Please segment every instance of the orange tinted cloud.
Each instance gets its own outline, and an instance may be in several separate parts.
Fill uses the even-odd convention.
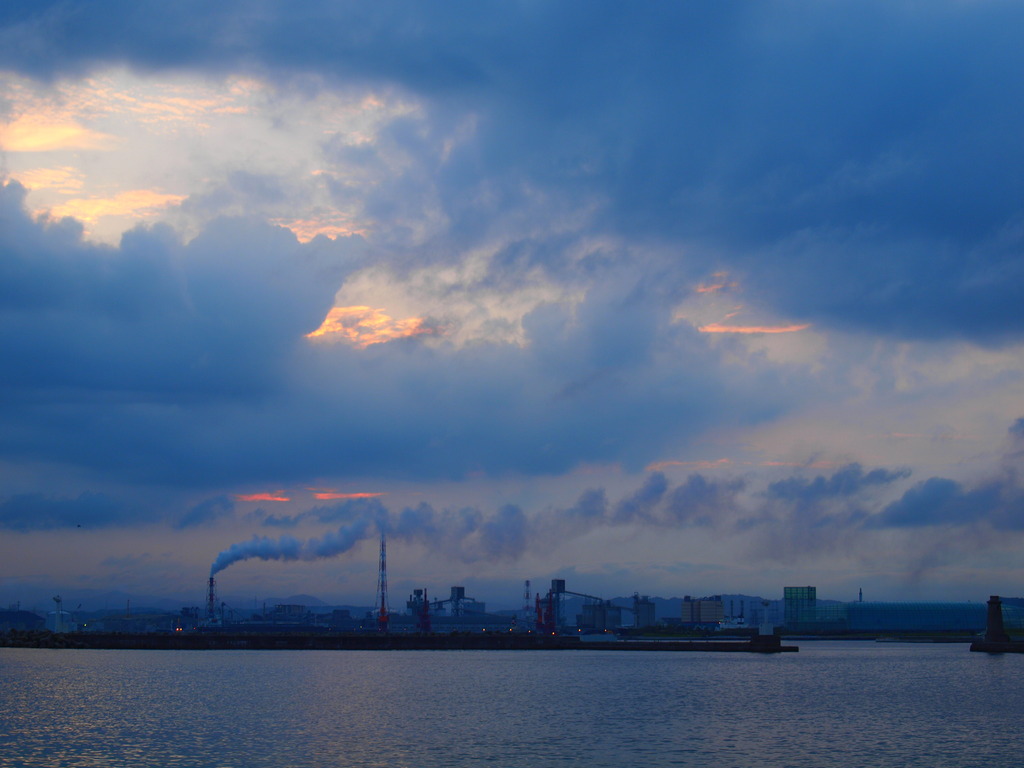
[[[333,238],[349,236],[355,234],[365,234],[365,230],[354,228],[351,223],[343,221],[336,221],[316,219],[279,219],[272,219],[273,223],[291,230],[301,242],[307,242],[319,235],[323,235]]]
[[[248,94],[245,89],[228,88],[228,93],[218,88],[204,87],[194,83],[185,84],[172,82],[156,83],[136,80],[117,73],[87,80],[80,87],[67,87],[62,90],[67,108],[86,114],[110,114],[126,116],[147,125],[172,124],[185,124],[201,130],[209,127],[204,118],[212,114],[245,114],[250,111],[244,102]]]
[[[729,289],[737,287],[738,284],[734,281],[726,281],[727,273],[722,272],[711,275],[716,281],[709,283],[700,283],[695,289],[697,293],[716,293],[729,288]]]
[[[67,149],[101,149],[110,142],[111,137],[104,134],[87,129],[70,119],[42,114],[27,113],[21,115],[12,122],[0,126],[0,148],[12,152],[31,152]]]
[[[68,166],[53,168],[40,168],[12,173],[12,177],[28,189],[54,189],[64,192],[74,192],[80,190],[84,184],[82,174],[78,169]]]
[[[85,222],[92,222],[103,216],[126,216],[141,217],[166,207],[179,203],[186,198],[182,195],[165,194],[150,190],[130,190],[119,194],[111,198],[75,198],[51,209],[48,213],[55,218],[70,216]]]
[[[321,500],[341,500],[358,499],[373,498],[385,495],[383,492],[362,492],[346,493],[329,489],[309,489],[313,494],[314,498]]]
[[[684,462],[686,461],[669,460],[652,463],[646,467],[646,471],[660,471],[667,468],[680,467],[705,470],[720,468],[736,465],[741,466],[788,467],[819,469],[835,468],[842,465],[838,462],[822,460],[810,462],[799,462],[767,461],[754,462],[746,461],[737,463],[728,458],[723,458],[716,460],[703,460]]]
[[[810,462],[792,462],[770,461],[759,462],[758,466],[775,467],[792,467],[816,469],[827,469],[836,468],[842,465],[841,462],[821,460]]]
[[[267,492],[251,494],[235,494],[236,500],[249,502],[258,501],[265,501],[286,502],[291,500],[290,497],[284,495],[285,491],[276,491],[272,492]]]
[[[333,307],[318,329],[308,334],[307,338],[329,337],[340,338],[359,348],[365,348],[373,344],[424,334],[434,333],[433,329],[424,327],[422,318],[409,318],[397,320],[386,314],[383,309],[378,309],[365,306]]]
[[[902,440],[911,439],[926,439],[932,441],[947,441],[960,440],[971,441],[979,439],[975,436],[958,434],[946,431],[948,432],[936,432],[928,434],[920,433],[902,433],[894,432],[884,435],[885,438]]]
[[[725,333],[748,334],[771,334],[790,333],[804,330],[810,327],[810,324],[797,324],[785,326],[746,326],[726,325],[718,323],[713,323],[698,327],[698,331],[704,333]]]
[[[685,467],[699,469],[711,469],[723,467],[732,464],[731,460],[727,458],[722,458],[714,461],[704,460],[687,462],[672,460],[657,462],[651,464],[646,467],[646,471],[659,471],[667,468],[678,467]]]

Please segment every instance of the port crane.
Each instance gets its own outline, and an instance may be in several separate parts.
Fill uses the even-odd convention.
[[[484,612],[471,607],[466,603],[475,604],[477,601],[465,595],[465,588],[456,586],[451,588],[451,592],[449,597],[444,599],[436,599],[430,603],[432,610],[439,611],[445,606],[449,606],[449,612],[451,616],[460,616],[472,614],[479,614]]]
[[[593,620],[600,625],[607,625],[609,611],[627,611],[633,614],[635,626],[639,625],[643,613],[640,606],[649,603],[647,598],[641,598],[639,593],[634,593],[632,606],[614,604],[609,600],[593,595],[566,589],[564,579],[553,579],[551,589],[543,600],[538,593],[536,601],[536,620],[538,631],[547,632],[556,632],[557,628],[565,623],[563,619],[563,599],[566,595],[583,598],[586,602],[584,612],[590,613]]]

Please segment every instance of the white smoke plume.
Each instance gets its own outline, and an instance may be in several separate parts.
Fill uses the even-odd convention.
[[[211,567],[211,576],[238,562],[251,559],[292,561],[299,560],[313,560],[333,557],[347,551],[364,538],[370,525],[370,519],[361,519],[318,538],[311,539],[304,542],[290,536],[283,536],[277,539],[255,536],[250,540],[234,544],[218,554]]]

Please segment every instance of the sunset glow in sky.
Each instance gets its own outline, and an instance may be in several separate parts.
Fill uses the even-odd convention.
[[[15,3],[0,16],[0,600],[28,604],[59,592],[122,593],[197,604],[213,562],[225,597],[312,594],[330,602],[372,603],[378,530],[388,531],[393,592],[458,585],[496,607],[518,607],[524,578],[603,596],[744,593],[778,598],[785,584],[813,584],[829,599],[975,599],[1024,593],[1024,125],[1020,4],[1005,2],[750,4],[465,3],[437,6],[384,3]]]

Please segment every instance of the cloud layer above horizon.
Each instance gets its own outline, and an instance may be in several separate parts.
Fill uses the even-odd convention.
[[[108,578],[98,557],[133,548],[198,563],[218,557],[301,562],[346,553],[382,525],[409,547],[410,567],[451,579],[473,578],[488,558],[547,577],[570,567],[630,590],[714,591],[743,590],[747,562],[771,563],[771,579],[849,586],[866,572],[882,590],[933,579],[945,589],[993,589],[1023,573],[1011,554],[1024,545],[1019,439],[1024,368],[1024,154],[1019,5],[1006,2],[672,5],[635,9],[608,3],[403,5],[226,3],[157,5],[56,3],[8,4],[0,13],[0,356],[0,528],[26,552],[83,529],[101,531],[96,560],[77,567],[98,585]],[[20,583],[24,561],[14,557],[0,579]],[[315,499],[338,499],[343,516],[324,515]],[[428,561],[430,551],[450,553],[449,570]]]

